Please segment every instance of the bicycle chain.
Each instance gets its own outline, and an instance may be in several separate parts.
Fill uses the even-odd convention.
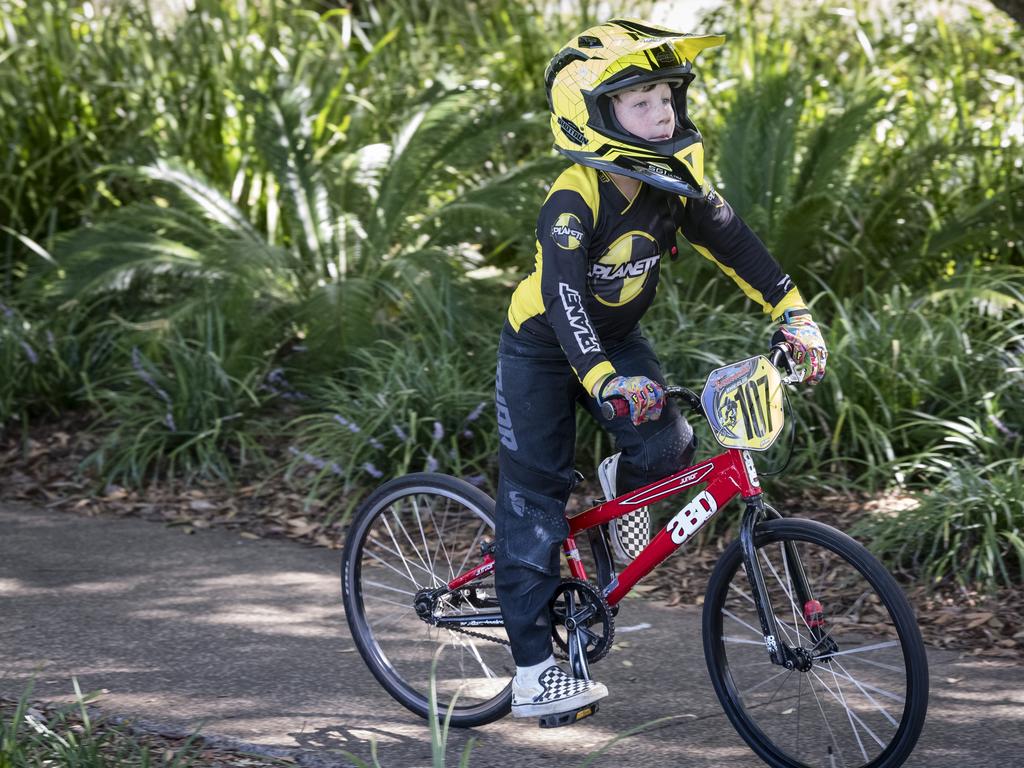
[[[496,637],[460,627],[450,626],[445,626],[445,629],[463,634],[490,641],[499,644],[510,647],[511,643],[507,640]],[[554,648],[554,654],[557,659],[564,661],[568,660],[569,656],[559,648]]]
[[[488,635],[461,627],[452,625],[444,627],[450,631],[456,632],[506,646],[510,647],[511,643],[507,640]],[[569,654],[563,650],[555,643],[553,649],[554,656],[558,659],[564,661],[569,660]],[[580,585],[592,588],[589,583],[574,579],[562,580],[561,585],[567,584]],[[600,658],[604,656],[610,648],[614,635],[614,625],[612,623],[611,636],[607,638],[608,642],[606,648],[605,653],[602,653]],[[596,593],[600,599],[604,609],[610,611],[607,604],[600,593]]]

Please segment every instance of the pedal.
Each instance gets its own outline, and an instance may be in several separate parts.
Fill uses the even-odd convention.
[[[539,724],[541,728],[553,728],[571,725],[585,718],[593,715],[597,713],[599,708],[598,703],[593,703],[578,709],[563,713],[550,714],[540,717]]]

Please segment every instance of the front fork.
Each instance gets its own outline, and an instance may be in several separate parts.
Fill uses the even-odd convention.
[[[780,513],[764,504],[761,494],[747,499],[747,506],[741,523],[740,538],[744,570],[752,587],[753,598],[758,615],[766,648],[773,663],[789,669],[802,668],[809,663],[807,649],[793,648],[780,637],[778,622],[772,609],[770,599],[754,544],[754,533],[756,525],[767,518],[781,518]],[[821,605],[815,600],[794,543],[786,540],[783,544],[786,564],[792,581],[793,599],[797,599],[816,647],[826,635]],[[807,620],[808,611],[814,611],[813,617]]]

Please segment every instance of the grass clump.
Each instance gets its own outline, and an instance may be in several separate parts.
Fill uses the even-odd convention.
[[[32,685],[28,688],[18,701],[10,705],[0,701],[0,768],[44,768],[48,766],[59,766],[71,768],[188,768],[194,765],[199,753],[193,735],[178,749],[155,748],[91,712],[88,704],[96,698],[96,694],[82,694],[77,680],[73,679],[75,701],[70,705],[40,710],[30,704]]]

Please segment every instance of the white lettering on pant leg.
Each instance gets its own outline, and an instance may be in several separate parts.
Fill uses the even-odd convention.
[[[707,491],[702,491],[674,517],[669,522],[666,527],[670,533],[672,541],[677,544],[682,544],[710,518],[718,509],[716,499]]]
[[[499,362],[497,367],[496,380],[496,405],[498,429],[501,443],[507,448],[512,451],[516,451],[518,447],[516,438],[513,431],[511,417],[506,401],[502,392],[502,384],[501,367]]]

